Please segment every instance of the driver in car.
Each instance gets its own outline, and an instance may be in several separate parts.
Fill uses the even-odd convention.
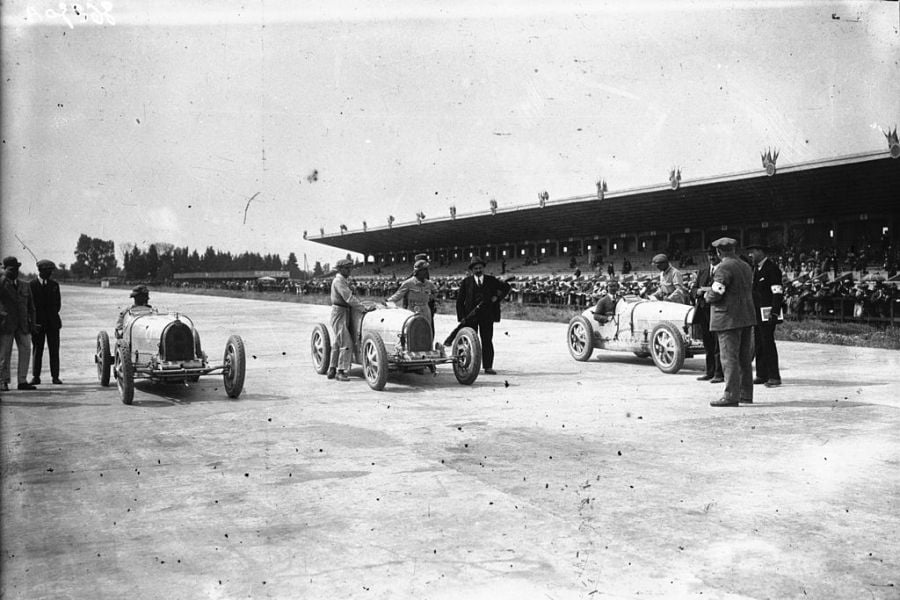
[[[618,300],[619,284],[616,280],[611,280],[607,286],[607,293],[599,299],[593,313],[593,317],[599,324],[606,324],[615,313],[616,304]]]
[[[147,287],[143,285],[138,285],[132,289],[130,297],[134,299],[134,304],[130,307],[120,312],[115,327],[115,334],[117,338],[122,338],[126,316],[130,318],[153,313],[153,309],[149,304],[149,291]]]

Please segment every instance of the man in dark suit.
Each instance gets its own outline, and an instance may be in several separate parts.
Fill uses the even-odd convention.
[[[712,247],[707,250],[708,265],[700,269],[690,292],[690,296],[697,310],[697,323],[700,325],[705,352],[706,369],[704,374],[696,379],[702,381],[709,381],[713,383],[720,383],[724,381],[724,377],[716,334],[710,331],[710,306],[705,297],[705,293],[712,287],[714,270],[720,261],[716,249]]]
[[[753,403],[753,377],[752,368],[753,346],[753,327],[756,321],[752,295],[752,285],[753,273],[751,267],[737,256],[735,251],[736,241],[731,238],[721,238],[712,243],[722,261],[716,268],[710,290],[706,292],[705,299],[711,306],[710,330],[717,333],[725,379],[725,390],[722,398],[709,402],[713,407],[737,406],[740,402]]]
[[[753,297],[757,322],[755,329],[756,375],[753,384],[764,384],[768,387],[776,387],[781,385],[780,367],[775,339],[775,331],[783,304],[783,285],[782,272],[776,263],[767,256],[768,248],[761,245],[746,246],[754,263],[753,282]],[[763,308],[768,309],[767,319],[763,319]]]
[[[475,256],[470,261],[469,268],[472,274],[468,276],[461,282],[456,305],[458,321],[466,320],[466,326],[471,327],[479,333],[482,346],[482,360],[485,374],[497,374],[493,368],[494,350],[492,341],[493,333],[493,324],[500,321],[501,315],[500,303],[510,290],[509,284],[490,275],[483,274],[486,263],[479,257]],[[466,319],[467,315],[480,305],[473,317]]]
[[[35,307],[35,330],[32,334],[32,385],[39,385],[41,381],[42,360],[44,351],[45,339],[48,348],[51,374],[53,384],[63,384],[59,377],[60,371],[60,336],[59,332],[62,326],[59,314],[61,307],[61,298],[59,284],[50,277],[57,266],[51,261],[47,260],[39,260],[37,264],[39,276],[30,282],[32,296]]]

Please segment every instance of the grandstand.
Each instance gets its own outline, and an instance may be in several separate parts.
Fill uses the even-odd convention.
[[[342,228],[340,233],[306,237],[311,241],[365,255],[367,264],[353,274],[407,277],[414,254],[426,252],[432,261],[432,276],[461,274],[471,256],[480,255],[490,261],[488,270],[499,274],[504,260],[507,272],[518,275],[557,275],[574,271],[606,273],[610,261],[618,274],[626,257],[637,271],[650,271],[649,257],[658,252],[673,253],[672,263],[690,267],[713,239],[727,235],[743,244],[758,243],[800,251],[821,248],[847,249],[875,244],[897,247],[898,201],[900,186],[900,162],[887,150],[773,168],[652,186],[544,201],[521,205],[356,230]]]

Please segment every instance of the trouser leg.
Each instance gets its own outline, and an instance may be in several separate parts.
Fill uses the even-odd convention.
[[[756,365],[756,377],[765,380],[769,379],[768,358],[766,354],[766,348],[763,342],[763,329],[764,325],[758,325],[753,327],[755,361]]]
[[[39,332],[33,333],[31,337],[32,345],[32,376],[39,379],[42,369],[42,361],[46,336],[45,332],[42,328]]]
[[[350,314],[350,310],[346,308],[338,306],[333,306],[332,311],[332,329],[335,335],[335,339],[334,343],[338,350],[336,366],[338,370],[348,371],[351,361],[351,354],[350,350],[352,341],[348,325]]]
[[[0,334],[0,380],[7,383],[11,381],[10,376],[11,371],[10,367],[12,348],[15,336],[11,333]]]
[[[55,378],[59,378],[60,372],[60,333],[58,329],[56,330],[48,330],[46,333],[46,337],[49,357],[51,377]]]
[[[481,340],[482,348],[482,360],[483,368],[490,369],[493,367],[494,355],[494,349],[492,341],[493,333],[493,320],[489,318],[487,319],[480,319],[478,323],[478,328]]]
[[[739,398],[743,400],[752,400],[753,396],[753,378],[752,363],[754,351],[752,327],[748,327],[741,330],[740,336],[739,359],[741,367],[740,390],[740,394]]]
[[[708,327],[704,325],[702,338],[705,352],[706,375],[713,376],[716,374],[716,351],[717,343],[715,333],[709,331]]]
[[[758,345],[756,349],[757,354],[765,357],[765,377],[767,380],[776,379],[780,379],[780,373],[777,350],[775,339],[775,332],[776,324],[772,323],[765,323],[756,327],[760,335],[755,339]],[[759,364],[757,361],[757,374],[759,377]]]
[[[24,333],[17,333],[15,337],[18,353],[18,366],[17,373],[18,383],[27,383],[28,369],[31,357],[31,335]]]
[[[740,330],[727,330],[718,332],[718,339],[721,352],[721,358],[725,381],[725,388],[723,396],[726,400],[739,402],[742,382],[741,377],[740,348]]]

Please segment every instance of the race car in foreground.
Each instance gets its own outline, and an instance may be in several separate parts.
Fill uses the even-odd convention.
[[[676,374],[683,366],[685,359],[704,352],[700,327],[695,322],[695,307],[666,301],[651,301],[635,296],[625,296],[617,302],[614,315],[610,316],[604,325],[594,319],[592,306],[570,320],[567,330],[567,343],[570,354],[576,361],[589,361],[595,349],[631,352],[642,358],[651,357],[656,365],[663,373]]]
[[[110,339],[106,331],[99,331],[96,341],[95,363],[100,384],[107,387],[110,382],[110,371],[114,376],[122,402],[129,405],[133,403],[135,379],[142,378],[161,383],[187,383],[199,381],[199,377],[221,371],[226,393],[230,398],[237,398],[243,389],[246,364],[246,355],[243,341],[239,335],[231,335],[226,342],[222,364],[211,365],[207,356],[202,350],[199,333],[190,318],[180,313],[161,313],[154,309],[148,314],[126,315],[121,332],[116,336],[115,347],[111,352]]]
[[[393,308],[366,301],[367,312],[352,310],[352,331],[353,343],[351,363],[362,365],[364,377],[371,388],[377,391],[384,390],[389,373],[430,370],[434,374],[438,364],[451,363],[455,377],[460,384],[471,385],[477,378],[481,368],[482,350],[479,338],[474,330],[468,327],[458,327],[450,341],[450,353],[440,344],[433,344],[433,334],[431,325],[427,316],[402,308]],[[331,364],[331,354],[334,338],[329,326],[318,322],[313,329],[311,337],[311,351],[313,366],[317,373],[325,374]]]

